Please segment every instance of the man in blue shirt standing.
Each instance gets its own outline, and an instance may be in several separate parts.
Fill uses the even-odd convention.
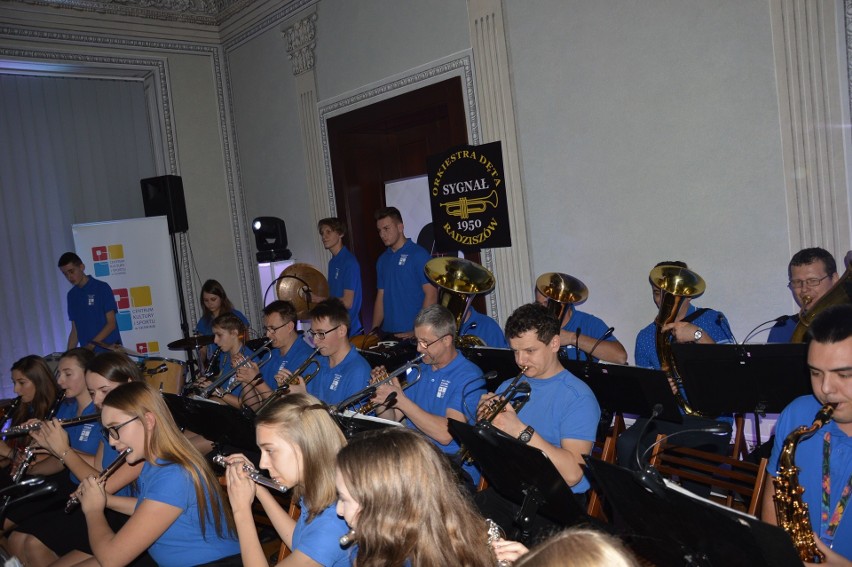
[[[413,336],[414,319],[420,310],[437,302],[437,288],[427,280],[424,270],[425,264],[430,258],[429,252],[406,237],[401,214],[396,207],[389,207],[378,210],[375,214],[379,236],[387,249],[377,260],[377,291],[373,316],[373,327],[400,338],[409,338]]]
[[[834,257],[827,251],[818,247],[802,249],[792,257],[788,265],[788,286],[796,303],[801,309],[800,314],[780,317],[770,330],[767,342],[772,343],[789,343],[799,320],[799,315],[804,313],[830,290],[839,278]]]
[[[98,352],[106,350],[96,346],[93,342],[101,342],[113,345],[122,343],[116,320],[117,307],[112,289],[107,283],[85,275],[85,266],[79,256],[72,252],[66,252],[59,258],[58,267],[73,287],[68,291],[67,298],[68,317],[72,324],[67,343],[67,350],[80,346]]]
[[[318,230],[322,240],[324,248],[332,254],[328,264],[328,272],[329,292],[330,296],[339,298],[347,309],[349,314],[351,324],[350,331],[350,336],[358,335],[364,331],[360,320],[360,312],[362,301],[362,288],[360,266],[356,258],[343,243],[345,228],[341,220],[335,217],[321,219],[318,223]],[[317,303],[327,298],[314,296]]]

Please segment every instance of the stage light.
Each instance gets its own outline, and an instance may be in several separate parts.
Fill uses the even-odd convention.
[[[289,259],[292,255],[287,248],[288,243],[287,240],[286,229],[284,221],[275,217],[258,217],[253,220],[252,226],[255,237],[257,249],[257,262],[272,262]]]

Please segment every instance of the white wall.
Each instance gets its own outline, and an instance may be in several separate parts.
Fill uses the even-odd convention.
[[[528,4],[505,3],[527,206],[534,272],[564,271],[582,279],[590,287],[590,298],[583,308],[606,319],[631,353],[636,332],[655,316],[646,276],[656,261],[682,259],[706,279],[709,291],[695,303],[725,311],[740,340],[754,325],[794,309],[785,285],[789,256],[777,102],[768,3],[764,1],[647,0],[621,3],[561,1]]]

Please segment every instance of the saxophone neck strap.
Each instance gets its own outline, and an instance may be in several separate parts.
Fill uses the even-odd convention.
[[[845,484],[833,512],[830,515],[831,485],[830,463],[831,445],[831,431],[826,431],[823,438],[822,486],[821,505],[821,539],[831,546],[835,533],[842,518],[852,492],[852,474]]]

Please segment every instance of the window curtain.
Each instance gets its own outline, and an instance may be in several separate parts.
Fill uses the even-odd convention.
[[[72,224],[142,217],[144,213],[139,179],[156,175],[142,81],[135,81],[0,74],[0,223],[0,256],[3,268],[0,272],[0,330],[4,335],[0,341],[0,396],[13,397],[10,368],[14,361],[28,354],[44,355],[65,350],[70,324],[67,319],[66,294],[70,286],[56,266],[60,254],[74,250]],[[80,253],[90,275],[91,258]]]

